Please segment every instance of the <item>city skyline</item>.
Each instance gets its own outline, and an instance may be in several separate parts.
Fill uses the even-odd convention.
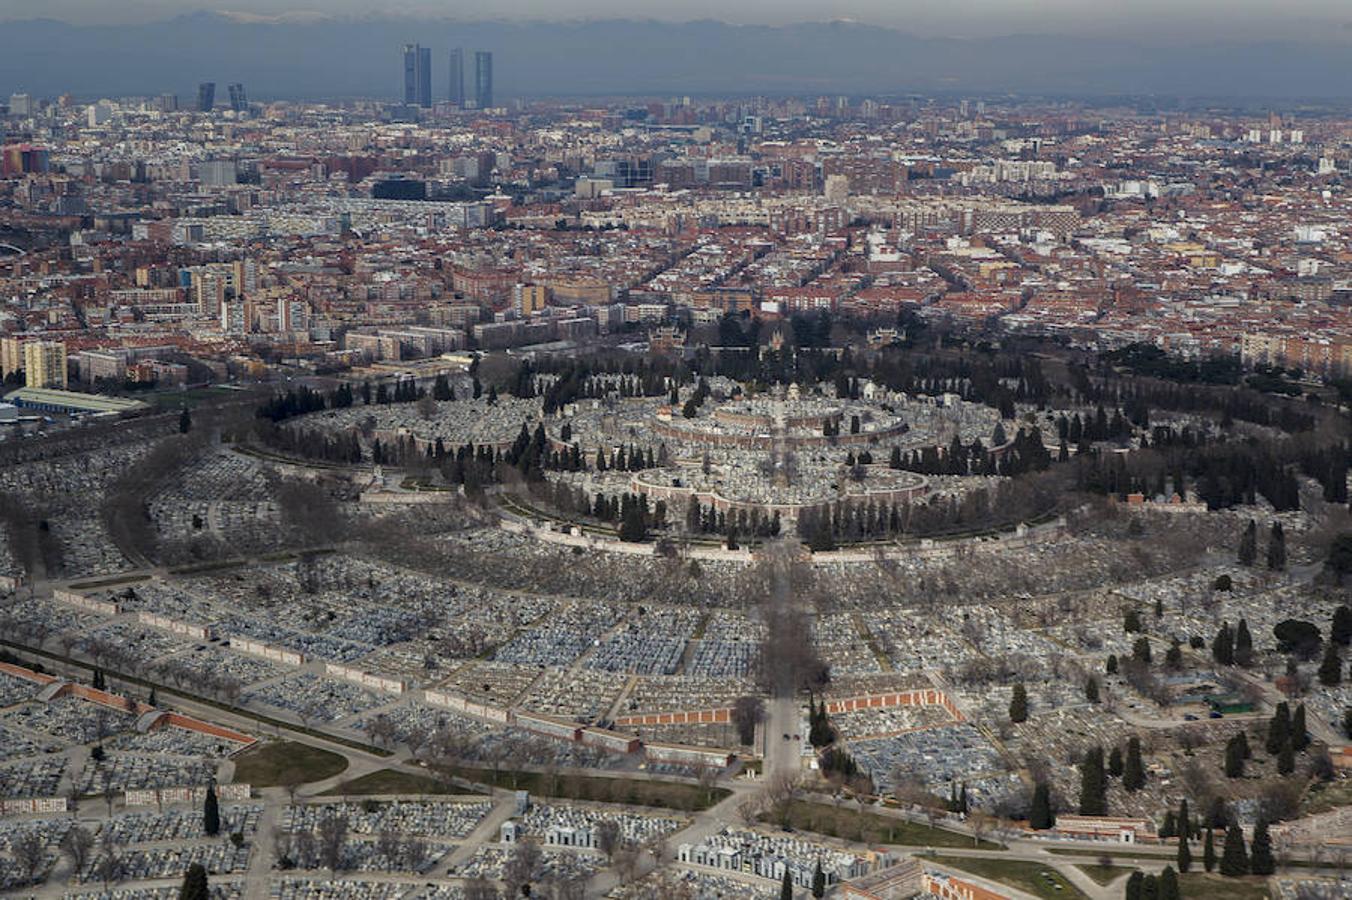
[[[1030,35],[958,40],[917,37],[896,29],[841,23],[737,27],[710,21],[679,24],[625,20],[555,23],[416,21],[400,18],[282,24],[243,24],[234,19],[205,13],[144,25],[76,27],[49,21],[13,23],[0,30],[0,84],[35,93],[118,96],[179,92],[219,72],[248,71],[251,96],[257,99],[340,99],[389,97],[390,51],[414,38],[439,50],[432,77],[438,98],[446,91],[446,54],[451,47],[492,47],[502,68],[494,83],[494,97],[573,96],[721,95],[733,85],[738,93],[777,96],[807,91],[854,94],[971,93],[1093,97],[1215,98],[1248,101],[1263,98],[1342,100],[1352,97],[1352,44],[1263,41],[1180,44],[1126,37],[1076,38]]]
[[[1018,34],[1051,34],[1148,37],[1167,41],[1248,38],[1298,38],[1337,42],[1352,39],[1352,14],[1337,0],[1293,0],[1277,8],[1260,0],[1198,0],[1185,4],[1153,0],[1136,0],[1107,7],[1084,0],[962,0],[939,8],[916,0],[883,3],[879,0],[852,0],[824,4],[807,0],[749,0],[733,9],[712,0],[690,0],[647,6],[610,0],[591,0],[570,4],[564,16],[556,5],[530,0],[507,0],[482,13],[439,2],[414,2],[374,14],[367,5],[350,0],[236,0],[227,3],[168,0],[134,0],[113,7],[88,0],[54,0],[43,7],[44,17],[85,25],[145,23],[201,12],[223,15],[243,23],[301,23],[388,18],[475,22],[571,22],[590,19],[651,19],[678,23],[706,20],[746,25],[778,25],[846,21],[891,27],[925,37],[988,37]],[[0,21],[34,18],[31,8],[12,0],[0,1]]]

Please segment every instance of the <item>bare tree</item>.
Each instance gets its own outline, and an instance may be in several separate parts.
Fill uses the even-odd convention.
[[[46,843],[37,827],[25,831],[11,842],[11,850],[16,865],[27,883],[35,882],[44,864],[46,857]]]
[[[498,889],[491,883],[481,876],[467,880],[462,887],[464,900],[498,900],[499,894]]]
[[[274,827],[271,836],[274,857],[279,868],[285,869],[294,866],[296,862],[293,835],[287,830],[282,828]]]
[[[406,835],[401,850],[405,866],[411,871],[416,873],[421,872],[426,864],[428,856],[428,846],[426,841],[417,835]]]
[[[598,850],[612,860],[616,851],[620,847],[621,835],[619,824],[614,819],[605,819],[596,825],[596,846]]]
[[[542,866],[542,851],[533,841],[522,840],[516,844],[503,869],[503,880],[509,896],[514,897],[522,895],[523,889],[529,886],[540,877]]]
[[[972,811],[967,818],[967,824],[972,833],[974,846],[979,845],[984,836],[989,832],[993,824],[994,824],[989,816],[979,811]]]
[[[343,852],[348,830],[348,821],[345,815],[331,814],[321,820],[318,827],[318,847],[321,863],[333,873],[338,872],[343,862]]]
[[[377,850],[386,861],[388,868],[393,871],[398,868],[402,845],[401,836],[391,828],[384,828],[378,833],[376,841]]]
[[[786,826],[790,823],[793,804],[797,797],[800,785],[794,776],[786,772],[780,772],[770,778],[765,787],[765,797],[772,814],[781,826]]]
[[[110,839],[105,837],[99,857],[95,864],[95,873],[103,882],[106,892],[112,883],[119,882],[123,876],[123,866],[116,844]]]
[[[72,867],[76,873],[83,872],[89,860],[95,842],[93,834],[82,826],[77,824],[68,831],[61,844],[61,850],[71,859]]]
[[[751,827],[757,823],[761,814],[764,810],[765,803],[764,798],[758,795],[751,795],[741,800],[737,805],[736,810],[739,820],[747,827]]]

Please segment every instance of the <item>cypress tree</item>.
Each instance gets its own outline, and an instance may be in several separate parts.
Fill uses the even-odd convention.
[[[1178,814],[1179,834],[1186,838],[1190,838],[1194,835],[1189,809],[1188,800],[1185,798],[1181,800]]]
[[[793,886],[789,872],[786,868],[782,879],[780,895],[781,900],[793,900]]]
[[[1280,522],[1274,522],[1271,529],[1267,554],[1267,566],[1270,571],[1283,571],[1286,567],[1287,559],[1284,530]]]
[[[1233,661],[1243,666],[1251,664],[1253,642],[1246,619],[1240,618],[1235,634]]]
[[[1027,720],[1028,712],[1028,706],[1025,685],[1021,682],[1015,684],[1009,710],[1010,721],[1014,723],[1021,723]]]
[[[1321,684],[1331,687],[1339,684],[1342,679],[1342,664],[1337,651],[1337,644],[1331,640],[1326,643],[1324,657],[1318,670],[1318,676]]]
[[[1085,690],[1086,699],[1091,703],[1096,704],[1100,702],[1100,691],[1098,679],[1091,674],[1086,681]]]
[[[1209,873],[1213,871],[1217,863],[1215,850],[1213,832],[1209,826],[1205,833],[1203,855],[1203,863],[1205,871]]]
[[[1294,751],[1291,739],[1288,737],[1284,742],[1277,755],[1277,770],[1279,774],[1286,775],[1293,774],[1295,767]]]
[[[819,859],[813,872],[811,891],[813,897],[819,899],[825,896],[826,884],[826,879]]]
[[[206,869],[199,863],[192,863],[186,871],[179,895],[180,900],[209,900],[210,894],[208,879]]]
[[[1165,866],[1158,879],[1159,889],[1158,896],[1160,900],[1180,900],[1181,895],[1177,875],[1171,866]]]
[[[1123,773],[1123,785],[1126,790],[1133,792],[1144,786],[1146,777],[1141,755],[1139,738],[1133,736],[1128,740],[1126,756]]]
[[[1257,525],[1255,519],[1250,519],[1241,537],[1238,552],[1238,564],[1248,567],[1253,565],[1256,560],[1257,552]]]
[[[1244,776],[1244,769],[1245,755],[1242,748],[1238,742],[1238,734],[1227,742],[1225,754],[1224,771],[1227,778],[1238,778]]]
[[[1290,716],[1288,704],[1284,701],[1278,703],[1269,722],[1267,737],[1265,746],[1269,755],[1275,755],[1281,751],[1283,745],[1289,742],[1290,728]]]
[[[1030,827],[1035,830],[1043,830],[1050,829],[1055,823],[1055,817],[1051,807],[1049,786],[1043,782],[1038,782],[1034,789],[1029,820]]]
[[[1149,640],[1146,636],[1141,636],[1134,642],[1132,654],[1133,660],[1139,663],[1148,665],[1152,660],[1152,653]]]
[[[1124,900],[1141,900],[1144,877],[1143,873],[1138,870],[1131,873],[1128,879],[1125,887]]]
[[[203,813],[204,834],[214,837],[220,833],[220,821],[218,801],[213,785],[208,785],[204,802]]]
[[[1187,873],[1190,869],[1192,860],[1188,837],[1185,832],[1179,836],[1177,855],[1178,872]]]
[[[1230,877],[1237,877],[1249,874],[1249,862],[1242,831],[1238,825],[1232,825],[1227,829],[1219,869],[1221,874]]]
[[[1081,779],[1081,791],[1079,811],[1081,815],[1107,815],[1106,782],[1103,767],[1103,749],[1097,746],[1087,750],[1080,765]]]
[[[1303,752],[1309,745],[1310,741],[1306,721],[1306,711],[1304,703],[1300,703],[1297,707],[1292,717],[1290,732],[1291,742],[1293,750],[1297,752]]]
[[[1332,617],[1330,632],[1330,640],[1338,645],[1347,646],[1352,643],[1352,608],[1345,604],[1339,606],[1335,611]]]
[[[1124,766],[1122,753],[1120,747],[1114,747],[1109,755],[1108,764],[1108,771],[1111,776],[1116,777],[1123,776]]]
[[[1250,871],[1255,875],[1271,875],[1275,870],[1275,865],[1268,825],[1263,819],[1259,819],[1255,827],[1251,844]]]
[[[1231,665],[1234,661],[1233,637],[1228,623],[1223,623],[1211,645],[1212,655],[1216,662],[1225,665]]]

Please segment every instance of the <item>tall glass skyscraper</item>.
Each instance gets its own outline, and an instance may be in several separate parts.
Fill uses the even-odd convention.
[[[476,107],[480,109],[492,108],[493,104],[493,60],[491,51],[475,51],[475,99]]]
[[[207,112],[211,111],[214,105],[214,99],[216,84],[213,82],[204,82],[199,84],[197,110],[203,112]]]
[[[465,103],[464,58],[463,49],[455,48],[450,51],[449,70],[449,101],[457,107],[463,107]]]
[[[233,83],[228,85],[228,90],[231,108],[234,112],[243,112],[247,111],[249,107],[245,88],[242,83]]]
[[[431,76],[431,50],[415,44],[408,44],[403,47],[404,88],[404,104],[428,108],[432,107]]]

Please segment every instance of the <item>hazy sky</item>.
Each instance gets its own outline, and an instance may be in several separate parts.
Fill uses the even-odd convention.
[[[733,4],[723,0],[588,0],[501,0],[451,3],[434,0],[405,0],[395,4],[374,4],[382,13],[467,19],[572,19],[594,17],[652,18],[678,20],[712,18],[734,23],[774,24],[847,18],[866,23],[892,26],[926,36],[983,36],[1025,33],[1155,37],[1168,41],[1272,37],[1352,41],[1352,5],[1346,0],[943,0],[742,0]],[[0,20],[45,17],[81,24],[142,22],[198,10],[228,11],[251,16],[322,14],[339,16],[368,15],[374,7],[368,0],[107,0],[0,0]]]

